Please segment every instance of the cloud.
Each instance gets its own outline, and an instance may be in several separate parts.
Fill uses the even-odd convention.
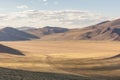
[[[34,26],[38,27],[49,26],[60,26],[64,27],[73,28],[82,27],[90,25],[97,23],[101,21],[103,21],[109,19],[99,14],[93,13],[87,11],[73,10],[60,10],[52,11],[36,10],[27,10],[29,11],[17,12],[6,14],[0,14],[0,25],[3,26],[12,26],[16,27],[25,26]]]
[[[47,0],[43,0],[43,2],[47,2]]]
[[[17,6],[17,8],[22,9],[27,9],[29,7],[26,5],[19,5],[21,6]]]
[[[42,0],[44,4],[44,5],[48,5],[48,3],[49,5],[48,0]]]

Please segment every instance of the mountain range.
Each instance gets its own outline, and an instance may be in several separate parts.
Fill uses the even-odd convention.
[[[24,31],[30,34],[32,34],[36,36],[41,37],[50,35],[54,34],[63,33],[69,31],[69,29],[65,28],[58,27],[54,27],[46,26],[46,27],[35,29],[29,29]]]
[[[46,36],[43,37],[42,40],[113,40],[111,41],[118,40],[119,42],[120,38],[120,19],[116,19],[118,20],[108,21],[106,21],[93,25],[80,29],[70,29],[69,31],[62,33],[58,34],[54,34]]]
[[[118,40],[119,42],[120,38],[120,19],[115,19],[117,20],[110,21],[106,21],[93,25],[79,29],[80,28],[76,29],[70,29],[58,27],[54,27],[48,26],[42,28],[26,27],[14,28],[10,27],[6,27],[2,29],[0,29],[0,41],[11,41],[28,40],[34,39],[47,40],[113,40],[111,41]]]

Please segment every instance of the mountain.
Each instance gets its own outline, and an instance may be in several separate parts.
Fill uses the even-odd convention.
[[[65,28],[55,27],[46,26],[46,27],[35,29],[31,29],[24,31],[26,32],[34,35],[40,37],[53,34],[59,33],[63,33],[68,31],[70,29]]]
[[[104,23],[100,24],[95,24],[97,25],[90,26],[84,29],[88,30],[88,31],[80,36],[80,39],[84,39],[97,40],[120,40],[120,19],[119,19],[112,21],[108,21]]]
[[[25,27],[19,27],[15,29],[17,29],[23,31],[30,30],[37,29],[37,28],[24,26]]]
[[[13,41],[26,40],[36,39],[39,38],[31,34],[29,34],[25,32],[18,30],[14,28],[9,27],[5,27],[7,28],[0,29],[0,41]]]
[[[106,21],[90,26],[80,29],[72,29],[64,33],[56,34],[54,34],[42,37],[41,39],[44,40],[120,40],[120,19],[116,19],[118,20],[108,21]]]

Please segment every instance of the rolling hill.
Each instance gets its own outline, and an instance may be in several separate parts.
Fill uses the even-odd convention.
[[[0,29],[0,41],[15,41],[26,40],[37,39],[38,37],[34,35],[30,34],[27,33],[16,29],[11,27],[6,27],[2,29]]]
[[[84,39],[97,40],[120,40],[120,19],[116,19],[118,20],[104,22],[102,23],[97,24],[86,28],[84,29],[88,30],[88,31],[80,36],[80,39]]]
[[[80,29],[79,28],[77,29],[70,29],[58,27],[52,27],[48,26],[41,28],[23,27],[22,29],[22,27],[18,29],[13,28],[9,27],[4,28],[0,30],[0,41],[10,41],[27,40],[35,39],[48,40],[106,40],[117,41],[115,40],[119,41],[120,39],[120,19],[115,19],[117,20],[110,21],[106,21],[90,26]]]
[[[70,29],[58,27],[54,27],[46,26],[46,27],[34,29],[29,29],[24,31],[31,34],[32,34],[36,36],[40,37],[53,34],[62,33],[66,32]]]
[[[120,19],[116,19],[118,20],[108,21],[106,21],[90,26],[80,29],[71,29],[68,31],[64,33],[54,34],[45,36],[40,39],[45,40],[113,40],[111,41],[118,40],[119,42],[120,38]]]
[[[17,55],[25,55],[23,53],[18,50],[4,45],[0,44],[0,53],[4,53]]]

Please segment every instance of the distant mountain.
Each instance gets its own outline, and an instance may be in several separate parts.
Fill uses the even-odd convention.
[[[39,38],[31,34],[29,34],[25,32],[18,30],[14,28],[9,27],[5,27],[7,28],[0,29],[0,41],[13,41],[26,40],[36,39]]]
[[[26,27],[19,27],[15,29],[17,29],[23,31],[36,29],[38,28],[30,27],[24,26]]]
[[[94,26],[90,26],[84,29],[88,30],[86,31],[88,32],[86,32],[82,34],[81,33],[80,39],[84,39],[97,40],[120,40],[120,19],[117,19],[117,20],[105,22],[105,23],[93,25]]]
[[[42,40],[116,40],[120,41],[120,19],[116,19],[118,20],[108,21],[106,21],[90,26],[80,29],[70,29],[58,27],[52,27],[48,26],[41,28],[31,28],[27,27],[19,28],[19,30],[15,29],[16,28],[7,27],[0,30],[0,41],[8,41],[23,40],[39,39],[40,38]]]
[[[80,29],[72,29],[67,32],[58,34],[54,34],[42,37],[41,39],[44,40],[120,40],[120,19],[116,19],[118,20],[108,21],[106,21],[99,23],[95,25],[90,26]]]
[[[62,33],[69,31],[69,29],[65,28],[58,27],[54,27],[46,26],[46,27],[35,29],[31,29],[24,31],[26,32],[34,35],[40,37],[53,34]]]

